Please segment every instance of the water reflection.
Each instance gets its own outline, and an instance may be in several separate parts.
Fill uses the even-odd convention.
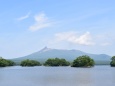
[[[92,86],[93,81],[92,80],[92,74],[90,69],[89,68],[85,68],[85,70],[84,72],[84,68],[81,68],[80,70],[80,67],[76,74],[76,75],[75,79],[76,77],[75,81],[76,79],[76,84],[79,84],[79,86],[85,86],[83,85],[88,86]]]

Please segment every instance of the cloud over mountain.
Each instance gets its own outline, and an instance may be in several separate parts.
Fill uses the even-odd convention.
[[[62,32],[64,33],[59,33],[55,34],[56,39],[58,42],[61,41],[65,41],[76,44],[83,45],[93,45],[96,44],[92,41],[92,37],[90,33],[91,32],[87,32],[81,35],[80,35],[76,32]]]

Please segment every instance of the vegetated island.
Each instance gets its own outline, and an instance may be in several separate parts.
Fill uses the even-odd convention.
[[[84,56],[80,56],[74,60],[71,66],[74,67],[93,67],[95,63],[93,59],[92,60],[89,56],[85,55],[82,55]]]
[[[35,60],[30,60],[29,59],[25,60],[21,61],[20,67],[21,66],[41,66],[41,63],[40,62]]]
[[[45,61],[45,63],[41,64],[39,61],[27,59],[20,62],[22,63],[18,64],[21,66],[27,66],[25,67],[34,66],[42,66],[40,65],[49,66],[64,66],[79,67],[93,67],[95,65],[95,61],[87,55],[83,55],[78,57],[74,60],[73,61],[71,64],[68,60],[67,62],[66,59],[60,58],[62,59],[58,58],[50,58]],[[1,57],[0,58],[0,67],[13,66],[17,65],[16,64],[16,63],[10,60],[5,59]],[[114,55],[111,59],[112,61],[110,63],[111,66],[114,67],[115,67],[115,57]]]
[[[49,58],[44,64],[44,66],[69,66],[71,64],[69,62],[64,59],[54,58]]]
[[[111,67],[115,67],[115,57],[114,55],[111,59],[112,61],[110,63]]]
[[[16,65],[15,64],[13,61],[4,59],[5,58],[0,57],[0,67],[12,66]]]

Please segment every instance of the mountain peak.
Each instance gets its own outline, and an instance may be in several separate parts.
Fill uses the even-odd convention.
[[[49,49],[46,45],[44,48],[39,51],[40,52],[44,52],[52,49],[50,47]]]
[[[42,49],[48,49],[48,47],[46,46]]]

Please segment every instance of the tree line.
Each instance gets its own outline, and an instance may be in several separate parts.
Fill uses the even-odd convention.
[[[59,58],[50,58],[46,60],[44,64],[41,64],[39,61],[26,59],[26,60],[21,61],[20,66],[42,66],[40,65],[49,66],[64,66],[79,67],[93,67],[95,65],[95,61],[93,59],[86,55],[82,55],[84,56],[80,56],[78,57],[71,63],[62,58],[61,59]],[[0,67],[12,66],[16,65],[15,64],[13,61],[4,59],[5,58],[0,57]],[[115,67],[115,57],[114,55],[111,59],[110,65],[112,66],[110,67]]]

